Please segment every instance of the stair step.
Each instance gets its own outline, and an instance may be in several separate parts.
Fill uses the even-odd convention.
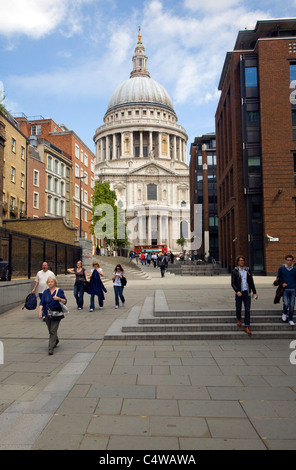
[[[237,327],[235,311],[231,310],[212,309],[206,310],[170,310],[162,290],[156,290],[154,297],[146,297],[143,305],[133,307],[125,319],[117,319],[105,334],[105,339],[130,340],[173,340],[177,339],[182,340],[239,339],[251,338],[244,331],[244,327]],[[281,313],[277,310],[256,310],[251,313],[251,322],[252,338],[261,339],[296,338],[296,330],[288,324],[281,321]]]

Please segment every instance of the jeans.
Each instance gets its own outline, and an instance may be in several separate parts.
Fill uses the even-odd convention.
[[[75,283],[74,286],[74,295],[77,303],[77,307],[79,308],[83,308],[83,304],[84,288],[84,283]]]
[[[289,311],[289,316],[288,321],[293,321],[294,308],[295,304],[295,289],[287,288],[285,288],[283,295],[283,313],[288,316],[288,309]]]
[[[95,294],[91,294],[90,301],[90,309],[94,310],[95,308],[95,304],[94,300],[95,298]],[[99,296],[98,295],[99,305],[101,307],[103,307],[103,299]]]
[[[125,299],[123,295],[123,287],[121,286],[112,286],[114,287],[115,299],[115,305],[118,306],[119,306],[119,296],[123,304],[125,301]]]
[[[243,291],[241,296],[236,295],[235,299],[236,311],[236,316],[237,320],[241,320],[241,317],[242,303],[244,303],[245,312],[244,321],[245,326],[250,326],[250,315],[251,297],[248,292],[249,291]]]

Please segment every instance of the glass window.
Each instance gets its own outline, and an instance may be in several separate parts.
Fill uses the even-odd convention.
[[[296,63],[291,63],[290,66],[290,82],[294,81],[295,79],[296,81]]]
[[[246,112],[247,124],[247,128],[251,130],[255,130],[259,129],[259,112],[257,111],[248,111]]]
[[[258,156],[248,157],[248,164],[249,174],[256,174],[260,173],[261,167],[260,169],[261,165],[260,157]]]
[[[258,86],[257,73],[257,67],[246,67],[245,70],[245,86],[248,87],[256,87]]]

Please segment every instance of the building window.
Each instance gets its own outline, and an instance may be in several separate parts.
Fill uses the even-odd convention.
[[[59,192],[59,187],[58,180],[56,177],[54,180],[54,192],[57,193]]]
[[[63,200],[61,200],[60,203],[60,214],[61,216],[65,216],[65,205]]]
[[[58,215],[58,200],[56,197],[54,200],[54,215]]]
[[[248,111],[246,112],[247,122],[247,128],[250,130],[255,130],[259,129],[259,112],[257,111]]]
[[[13,138],[11,138],[11,151],[15,153],[16,153],[16,140]]]
[[[248,87],[256,87],[258,86],[257,71],[257,67],[246,67],[245,70],[245,86]]]
[[[24,185],[25,181],[25,176],[22,172],[21,174],[21,188],[24,188],[25,184]]]
[[[21,159],[24,160],[25,160],[25,149],[22,145],[21,147]]]
[[[79,165],[75,164],[75,177],[79,177]]]
[[[52,189],[52,176],[48,175],[47,178],[47,189],[51,191]]]
[[[34,170],[33,179],[33,185],[39,187],[39,172],[38,170]]]
[[[52,157],[48,155],[47,158],[47,169],[51,171],[52,169]]]
[[[61,163],[61,168],[60,166],[61,172],[60,170],[61,177],[64,177],[65,173],[65,164],[63,163]]]
[[[11,182],[15,183],[15,171],[16,171],[14,167],[11,167]]]
[[[47,213],[51,213],[52,209],[52,198],[51,196],[47,196]]]
[[[41,125],[37,125],[33,124],[31,130],[31,135],[41,135]]]
[[[61,181],[60,186],[60,194],[63,196],[65,196],[65,185],[64,181]]]
[[[157,185],[153,184],[148,184],[147,187],[147,200],[157,200]]]
[[[76,143],[75,146],[75,154],[76,158],[80,159],[79,158],[79,147]]]
[[[86,154],[84,154],[84,163],[87,168],[88,166],[88,155]]]
[[[39,193],[35,192],[33,194],[33,208],[35,209],[39,209]]]
[[[55,159],[54,164],[54,171],[57,175],[59,172],[59,161]]]

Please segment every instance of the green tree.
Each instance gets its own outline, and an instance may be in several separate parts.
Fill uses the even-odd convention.
[[[181,246],[181,247],[183,251],[184,247],[187,243],[186,239],[183,237],[180,238],[176,240],[177,244]]]
[[[92,222],[90,231],[100,240],[105,240],[106,244],[110,246],[111,249],[115,249],[121,246],[125,246],[128,242],[126,233],[125,216],[125,212],[121,207],[120,203],[116,205],[117,196],[115,191],[110,189],[110,182],[105,182],[103,183],[96,183],[92,198]]]

